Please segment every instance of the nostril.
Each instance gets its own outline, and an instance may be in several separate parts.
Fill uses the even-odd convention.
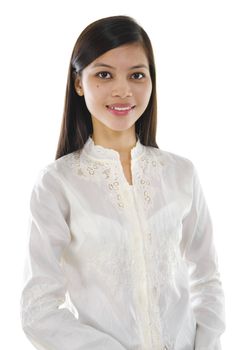
[[[115,97],[125,98],[126,97],[130,97],[132,96],[132,92],[127,90],[126,91],[124,90],[125,91],[121,90],[122,91],[118,90],[112,90],[112,96]]]

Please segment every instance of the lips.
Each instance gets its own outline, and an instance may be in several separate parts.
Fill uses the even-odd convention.
[[[107,105],[106,107],[112,110],[121,111],[128,111],[134,108],[136,106],[134,106],[130,104],[120,104],[119,103],[115,104]]]

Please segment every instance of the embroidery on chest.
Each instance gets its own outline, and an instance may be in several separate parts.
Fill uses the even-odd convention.
[[[88,181],[98,184],[101,191],[105,191],[106,194],[110,199],[113,205],[118,209],[124,210],[125,205],[121,191],[122,186],[121,182],[122,182],[119,171],[118,166],[115,162],[109,161],[102,161],[95,160],[85,156],[80,156],[80,153],[74,152],[70,163],[71,167],[77,176],[84,177]],[[106,186],[102,186],[105,182]]]
[[[110,293],[112,293],[112,296],[118,295],[118,293],[125,291],[128,293],[132,289],[131,270],[131,264],[134,264],[128,257],[128,248],[126,242],[122,242],[121,246],[113,245],[109,246],[109,244],[102,241],[101,251],[91,255],[87,256],[85,262],[86,270],[90,273],[96,272],[99,277],[101,276],[102,280]]]
[[[130,205],[124,195],[127,185],[126,181],[123,175],[123,169],[117,161],[103,161],[105,160],[98,161],[84,155],[82,157],[79,152],[70,153],[69,164],[76,174],[78,176],[86,178],[86,180],[99,184],[109,197],[113,205],[118,209],[122,211]],[[153,180],[152,175],[159,174],[160,168],[164,164],[159,160],[155,160],[151,150],[146,150],[148,151],[136,161],[132,169],[133,184],[140,198],[142,199],[145,210],[153,205],[153,188],[151,185]],[[105,180],[106,186],[101,186]]]
[[[143,200],[145,210],[149,207],[153,205],[153,188],[151,185],[152,180],[153,182],[152,175],[156,170],[158,171],[159,167],[157,167],[157,162],[152,155],[151,151],[147,150],[146,154],[141,157],[138,161],[138,164],[135,170],[134,179],[138,187],[138,191],[141,193]]]

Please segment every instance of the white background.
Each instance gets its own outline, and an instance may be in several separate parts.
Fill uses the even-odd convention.
[[[9,1],[1,1],[0,10],[0,108],[1,126],[0,130],[1,168],[1,252],[0,256],[1,280],[1,348],[30,350],[34,349],[21,330],[19,314],[19,302],[22,285],[23,266],[26,248],[30,193],[38,172],[46,165],[54,160],[61,122],[68,66],[74,44],[79,34],[90,22],[103,17],[122,14],[134,17],[144,28],[152,40],[155,56],[157,76],[158,106],[158,123],[157,142],[160,148],[187,157],[193,161],[198,171],[213,221],[215,242],[218,254],[221,276],[226,298],[227,322],[227,330],[221,338],[223,350],[232,349],[232,292],[231,275],[232,261],[231,238],[232,216],[231,209],[232,187],[231,153],[232,85],[232,2],[223,0],[213,1],[196,0],[154,1],[91,1]]]

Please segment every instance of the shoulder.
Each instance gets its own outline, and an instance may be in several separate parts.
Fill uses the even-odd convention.
[[[188,158],[182,155],[171,152],[167,150],[162,149],[149,146],[146,146],[147,152],[151,157],[155,159],[162,168],[164,170],[173,174],[177,174],[191,176],[195,171],[195,166],[191,159]]]
[[[38,215],[38,217],[42,215],[52,215],[56,212],[57,214],[62,212],[65,217],[67,217],[69,212],[69,197],[65,181],[67,170],[65,174],[65,165],[71,155],[67,155],[60,158],[49,163],[39,170],[38,169],[37,175],[32,188],[30,198],[30,208],[34,215]]]
[[[37,177],[35,181],[35,187],[39,185],[49,186],[50,188],[55,187],[57,186],[62,187],[62,186],[70,171],[70,170],[76,161],[78,157],[78,151],[77,153],[76,151],[69,154],[63,156],[56,160],[54,160],[47,164],[42,168],[38,170]]]
[[[162,162],[164,166],[169,166],[173,167],[173,166],[177,167],[192,168],[194,167],[192,160],[182,155],[178,154],[162,149],[149,146],[146,146],[146,148],[149,152],[152,155],[160,162]]]

